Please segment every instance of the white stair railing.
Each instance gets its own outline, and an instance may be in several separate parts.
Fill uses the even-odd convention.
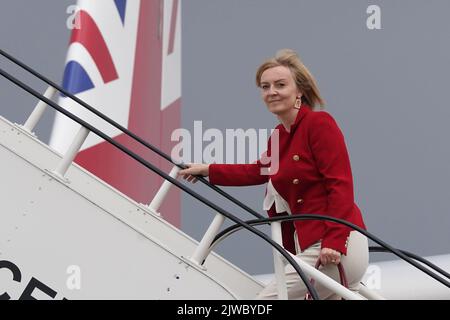
[[[359,288],[358,293],[370,300],[386,300],[386,298],[385,298],[379,294],[363,285],[360,285],[360,290]]]
[[[159,216],[159,210],[172,185],[171,181],[166,180],[165,179],[160,188],[148,206],[150,210],[151,210],[158,214]],[[179,167],[175,165],[171,170],[169,174],[169,176],[175,179],[180,169]]]
[[[35,127],[39,121],[42,117],[46,109],[47,105],[44,101],[40,100],[39,101],[33,111],[28,118],[23,126],[22,125],[23,129],[30,133],[32,133]],[[45,90],[44,97],[51,100],[57,91],[54,87],[50,86]]]
[[[77,134],[66,152],[63,158],[60,162],[57,167],[53,172],[56,176],[64,180],[64,176],[69,168],[80,149],[87,137],[90,132],[88,129],[82,126],[79,130]]]
[[[282,255],[273,247],[273,253],[274,267],[276,283],[277,283],[278,297],[279,300],[287,300],[288,298],[286,283],[285,270],[286,261]],[[272,239],[283,247],[282,239],[281,222],[271,222],[271,229]]]
[[[225,216],[219,213],[217,213],[195,250],[191,257],[189,257],[189,260],[196,265],[201,268],[206,269],[202,264],[210,252],[210,247],[215,237],[219,231],[223,224],[225,220]],[[172,185],[169,181],[165,180],[156,194],[148,206],[148,208],[159,215],[159,210]],[[178,173],[181,169],[176,165],[170,170],[169,176],[175,179]]]
[[[225,216],[219,213],[217,213],[212,222],[208,228],[199,244],[190,259],[192,262],[199,266],[202,266],[202,268],[206,268],[202,264],[210,252],[210,247],[215,237],[219,231],[223,224],[225,220]]]
[[[339,283],[325,274],[305,262],[296,256],[292,254],[290,254],[295,260],[299,265],[301,269],[305,272],[305,274],[312,278],[318,283],[322,284],[322,285],[343,298],[347,300],[365,300],[362,296],[354,292],[343,286]]]

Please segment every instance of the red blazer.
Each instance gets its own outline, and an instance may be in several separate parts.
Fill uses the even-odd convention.
[[[282,124],[277,126],[279,134],[279,167],[276,173],[270,172],[270,180],[277,191],[289,204],[292,214],[321,214],[346,220],[364,229],[365,227],[361,213],[354,201],[353,182],[349,158],[343,135],[337,124],[331,115],[324,111],[314,112],[308,105],[303,104],[298,113],[295,122],[288,133]],[[336,223],[317,220],[282,222],[283,244],[286,249],[294,253],[295,249],[293,231],[297,231],[299,245],[302,251],[306,249],[317,241],[322,240],[322,248],[330,248],[346,254],[349,233],[352,229]],[[210,164],[209,169],[209,179],[212,184],[227,186],[243,186],[264,184],[268,182],[269,176],[261,174],[261,170],[265,165],[258,160],[255,164]],[[269,216],[277,215],[273,206],[268,212]],[[270,139],[269,139],[267,155],[271,156]]]

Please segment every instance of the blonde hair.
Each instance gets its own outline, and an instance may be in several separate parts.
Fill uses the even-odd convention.
[[[315,80],[312,75],[302,62],[296,52],[290,49],[283,49],[278,51],[274,57],[267,60],[259,67],[256,73],[256,84],[259,88],[261,85],[261,77],[264,71],[271,68],[279,66],[284,66],[290,69],[292,75],[298,89],[303,93],[302,102],[307,103],[313,109],[318,103],[322,109],[324,107],[325,103],[321,96]]]

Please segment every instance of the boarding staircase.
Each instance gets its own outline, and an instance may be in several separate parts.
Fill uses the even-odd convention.
[[[380,295],[364,286],[357,292],[351,291],[284,250],[281,245],[281,221],[300,219],[322,219],[345,224],[364,234],[381,246],[372,250],[388,250],[450,289],[449,274],[421,258],[394,248],[366,231],[344,221],[319,215],[302,215],[266,218],[204,179],[199,180],[255,217],[254,220],[243,221],[194,191],[176,179],[176,174],[184,165],[176,162],[159,150],[9,54],[0,49],[1,55],[46,83],[49,87],[43,95],[0,68],[0,75],[37,98],[39,103],[23,125],[12,123],[0,116],[0,175],[2,179],[0,190],[2,209],[0,216],[0,268],[10,272],[0,272],[0,292],[6,292],[0,298],[11,299],[253,299],[263,287],[263,283],[215,253],[212,248],[230,234],[243,228],[259,237],[273,247],[274,266],[280,300],[287,298],[283,269],[287,263],[292,264],[309,289],[314,299],[320,298],[307,279],[313,278],[346,299],[384,299]],[[88,134],[96,134],[165,179],[152,201],[147,205],[136,202],[73,162]],[[170,187],[177,187],[203,203],[214,216],[211,224],[200,242],[195,240],[164,220],[158,212]],[[69,97],[130,137],[172,163],[174,168],[167,174],[90,124],[64,109],[51,99],[58,91]],[[66,153],[60,154],[39,140],[32,132],[45,110],[49,106],[80,124],[80,129]],[[272,237],[254,227],[263,224],[271,224]],[[230,219],[235,225],[221,231],[225,219]],[[428,263],[429,269],[420,264]]]

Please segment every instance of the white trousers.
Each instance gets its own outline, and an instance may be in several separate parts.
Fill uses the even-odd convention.
[[[367,238],[363,235],[356,231],[351,230],[347,250],[347,255],[341,255],[341,262],[344,268],[350,290],[357,292],[359,290],[360,282],[365,273],[368,266],[369,259],[368,244]],[[288,299],[304,299],[307,292],[306,287],[299,275],[289,263],[285,268],[287,292],[288,292]],[[319,241],[296,255],[305,262],[314,267],[318,259],[321,249],[321,242]],[[256,299],[278,299],[277,285],[274,279],[257,295]],[[339,299],[341,298],[325,287],[316,282],[315,287],[320,299]],[[339,273],[337,266],[333,264],[329,264],[321,267],[321,271],[338,282],[340,282]]]

